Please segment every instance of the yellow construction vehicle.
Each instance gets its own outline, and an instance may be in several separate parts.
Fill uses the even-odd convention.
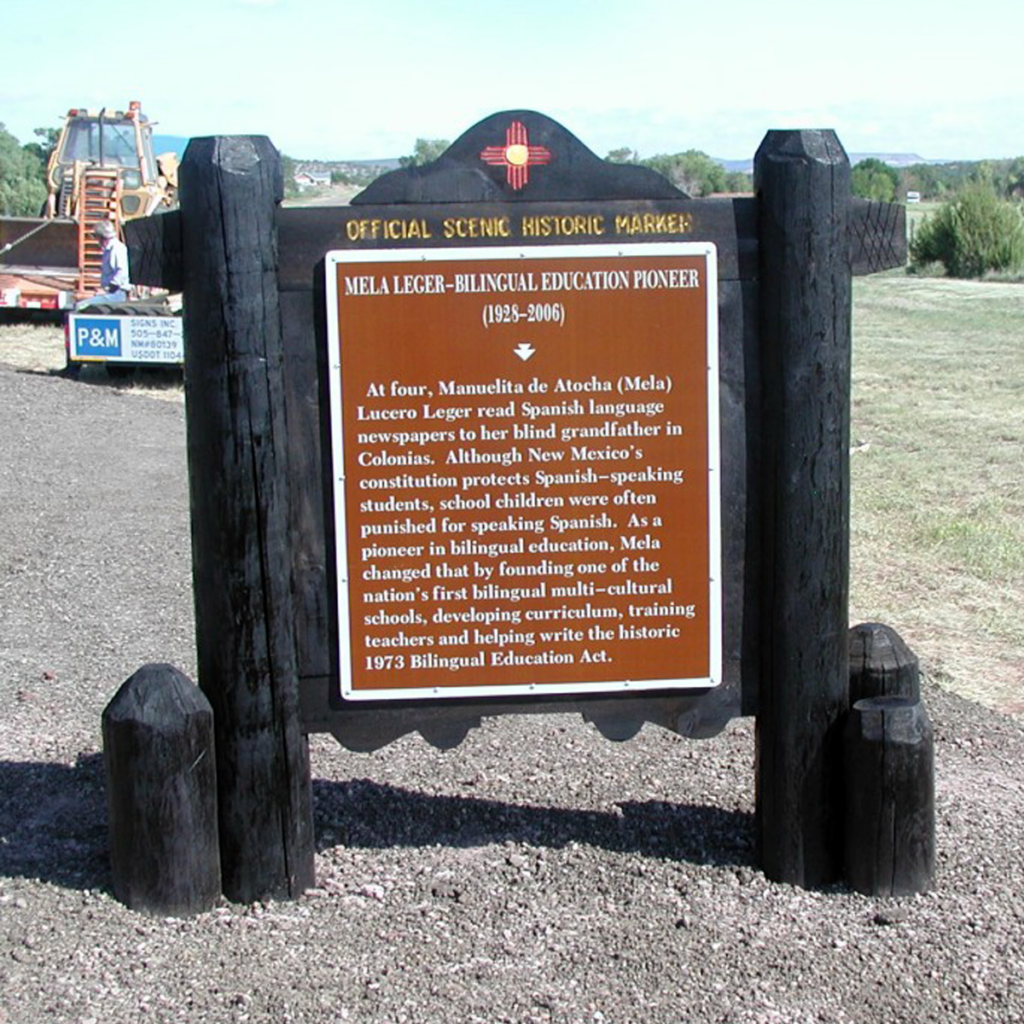
[[[110,220],[119,233],[123,222],[177,204],[177,157],[173,154],[153,155],[152,125],[134,100],[125,111],[70,109],[47,166],[48,197],[40,218],[0,218],[0,308],[66,309],[98,290],[101,255],[93,230],[99,220]]]
[[[47,171],[48,195],[46,217],[80,217],[83,187],[88,178],[107,182],[107,191],[118,188],[117,213],[122,220],[149,215],[162,206],[174,205],[177,186],[177,161],[172,153],[154,157],[151,124],[134,100],[126,111],[109,112],[105,109],[95,112],[82,109],[71,109],[49,160]]]

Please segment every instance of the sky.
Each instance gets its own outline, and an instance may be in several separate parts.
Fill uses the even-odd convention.
[[[102,14],[103,32],[85,32],[91,19],[78,0],[47,0],[45,19],[19,4],[20,17],[5,18],[0,120],[21,142],[32,141],[35,127],[56,127],[70,106],[123,109],[136,98],[162,134],[191,137],[220,134],[265,134],[282,152],[299,159],[376,159],[412,153],[416,138],[454,138],[491,113],[512,109],[535,109],[557,120],[600,156],[626,146],[645,156],[698,149],[718,158],[749,160],[769,128],[833,128],[849,153],[912,153],[926,159],[979,159],[1024,156],[1024,74],[1020,73],[1024,18],[1023,0],[831,3],[826,0],[727,0],[719,4],[664,0],[180,0],[147,8],[119,4],[116,19]]]

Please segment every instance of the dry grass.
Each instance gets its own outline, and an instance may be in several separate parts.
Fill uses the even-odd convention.
[[[0,364],[12,367],[23,372],[51,375],[61,374],[66,366],[63,328],[52,324],[27,320],[16,322],[0,321]],[[113,379],[101,364],[83,366],[79,379],[82,384],[104,387],[180,403],[184,401],[181,370],[172,368],[136,369],[129,377]]]
[[[881,620],[897,629],[938,679],[959,692],[1005,710],[1024,711],[1024,434],[1024,286],[885,276],[855,282],[854,313],[853,503],[851,619]]]

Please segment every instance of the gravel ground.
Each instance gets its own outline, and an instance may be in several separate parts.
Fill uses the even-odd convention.
[[[1018,723],[928,684],[925,695],[936,732],[939,859],[935,892],[911,899],[869,899],[845,891],[809,892],[768,882],[755,866],[753,846],[753,729],[750,720],[736,721],[717,739],[693,743],[649,727],[627,744],[611,744],[574,716],[489,721],[455,750],[443,754],[412,736],[372,755],[349,754],[327,737],[312,738],[318,887],[296,903],[230,905],[184,921],[141,916],[116,903],[110,892],[99,726],[101,711],[121,682],[144,661],[171,661],[194,676],[183,411],[176,403],[0,366],[0,899],[0,1024],[180,1022],[720,1022],[726,1024],[1024,1021],[1024,859],[1024,731]]]

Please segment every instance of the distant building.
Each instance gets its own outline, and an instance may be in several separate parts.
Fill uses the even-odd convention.
[[[308,168],[299,168],[294,175],[294,180],[297,186],[300,190],[314,188],[329,187],[331,184],[331,171]]]
[[[921,200],[921,195],[919,191],[908,191],[907,193],[906,200],[908,204],[913,203],[919,203]]]

